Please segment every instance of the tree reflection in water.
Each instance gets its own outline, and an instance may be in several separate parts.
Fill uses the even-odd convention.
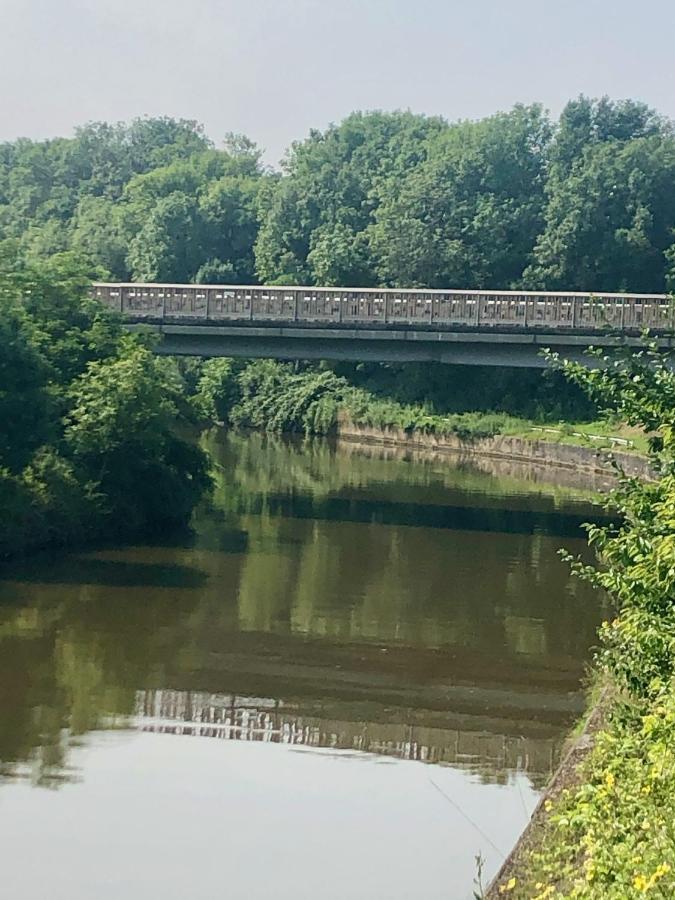
[[[78,776],[68,768],[68,748],[94,729],[122,727],[368,752],[468,768],[487,780],[501,781],[523,769],[540,785],[554,765],[560,735],[582,708],[578,687],[603,602],[572,577],[555,553],[560,544],[582,550],[579,522],[594,514],[585,493],[483,471],[462,461],[391,459],[391,454],[315,442],[300,444],[259,436],[207,437],[218,481],[212,501],[196,514],[193,535],[143,546],[119,547],[35,560],[5,568],[0,581],[0,778],[29,778],[36,784],[54,787]]]

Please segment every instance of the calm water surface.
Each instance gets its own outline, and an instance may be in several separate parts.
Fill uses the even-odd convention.
[[[115,547],[33,560],[0,569],[0,895],[17,900],[211,900],[215,898],[387,898],[470,898],[478,853],[488,879],[519,836],[557,759],[561,737],[584,706],[579,686],[603,609],[601,600],[571,576],[555,552],[562,545],[584,553],[580,522],[599,515],[582,491],[539,483],[534,472],[481,471],[474,463],[403,459],[390,452],[264,438],[214,435],[208,439],[218,475],[215,496],[195,518],[193,534],[141,546]]]

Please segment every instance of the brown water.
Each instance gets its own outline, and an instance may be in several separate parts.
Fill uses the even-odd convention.
[[[113,547],[33,560],[0,570],[0,896],[20,900],[211,900],[215,898],[469,898],[479,852],[489,879],[520,834],[556,761],[562,735],[584,706],[579,686],[602,610],[601,600],[570,575],[555,553],[560,545],[584,552],[580,522],[597,514],[582,491],[541,484],[532,469],[504,476],[451,460],[413,460],[324,443],[294,444],[253,435],[209,438],[218,476],[213,502],[196,516],[194,534],[139,546]]]

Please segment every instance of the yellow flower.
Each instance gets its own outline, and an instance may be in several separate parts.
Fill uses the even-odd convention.
[[[662,878],[669,873],[671,868],[668,863],[662,863],[656,868],[649,881],[653,884],[658,880]]]
[[[547,799],[544,803],[544,807],[547,812],[551,810],[553,806],[553,804],[551,800]]]
[[[612,772],[608,772],[605,776],[605,783],[607,788],[611,790],[614,786],[615,782],[615,777]]]
[[[543,890],[532,899],[534,900],[547,900],[555,893],[555,889],[553,885],[544,886],[542,883],[537,883],[535,886],[536,889],[543,888]]]
[[[643,874],[639,874],[634,877],[633,882],[634,887],[638,890],[644,892],[647,890],[649,885],[647,880]]]
[[[511,891],[515,888],[517,881],[515,877],[511,877],[506,884],[499,887],[499,893],[501,894],[506,893]]]

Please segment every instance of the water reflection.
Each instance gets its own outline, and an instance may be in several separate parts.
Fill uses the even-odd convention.
[[[304,712],[302,705],[266,698],[160,690],[138,692],[135,723],[142,732],[216,738],[222,740],[252,741],[283,744],[295,747],[315,747],[375,754],[396,759],[453,766],[482,776],[489,782],[506,783],[510,774],[516,771],[528,772],[532,776],[549,773],[554,762],[557,748],[556,738],[531,738],[492,734],[488,732],[399,722],[353,721],[331,717],[348,711],[335,704],[321,715]]]
[[[580,553],[585,549],[578,523],[596,513],[586,492],[482,471],[462,461],[400,458],[321,442],[298,444],[256,436],[209,436],[209,447],[216,465],[217,487],[212,501],[196,516],[193,535],[149,545],[105,548],[5,567],[0,578],[0,778],[6,781],[1,797],[25,783],[53,787],[80,780],[92,804],[99,730],[119,730],[119,744],[106,745],[105,758],[119,760],[132,734],[179,747],[189,771],[204,752],[196,746],[275,745],[279,751],[331,752],[342,758],[392,760],[398,765],[437,764],[462,775],[467,802],[481,804],[471,784],[502,785],[513,794],[512,814],[504,813],[504,841],[513,840],[524,824],[521,779],[526,773],[528,789],[541,787],[554,767],[562,733],[583,708],[579,686],[603,603],[570,574],[556,554],[561,543]],[[113,762],[121,791],[132,789],[117,761]],[[15,815],[34,807],[17,793]],[[269,776],[247,770],[248,784]]]

